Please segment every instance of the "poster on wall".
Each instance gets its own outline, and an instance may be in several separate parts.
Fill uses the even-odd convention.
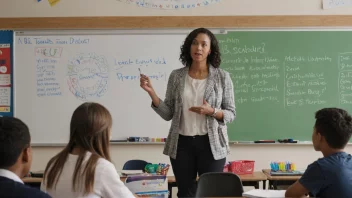
[[[0,116],[13,116],[13,96],[12,75],[12,57],[13,35],[13,31],[0,31]]]
[[[189,9],[194,8],[211,5],[212,4],[220,2],[222,0],[118,0],[116,1],[132,4],[134,4],[138,6],[146,8],[161,9]]]
[[[352,0],[323,0],[323,9],[327,9],[341,7],[345,7],[352,6]]]

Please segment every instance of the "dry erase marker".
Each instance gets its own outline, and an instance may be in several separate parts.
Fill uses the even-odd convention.
[[[139,67],[138,69],[140,73],[141,76],[142,74],[141,69]]]

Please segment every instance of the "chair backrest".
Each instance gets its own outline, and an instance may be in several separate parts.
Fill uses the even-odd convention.
[[[142,170],[144,171],[145,166],[150,163],[143,160],[130,160],[126,162],[123,167],[123,170]]]
[[[196,193],[196,197],[242,197],[243,192],[243,186],[241,181],[239,177],[235,174],[228,172],[216,172],[212,173],[205,173],[200,176],[198,181],[198,185]]]

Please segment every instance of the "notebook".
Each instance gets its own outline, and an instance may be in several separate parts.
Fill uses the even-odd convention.
[[[268,190],[255,189],[248,191],[242,194],[244,197],[251,198],[284,198],[286,190]]]
[[[143,173],[143,171],[141,170],[123,170],[119,171],[123,176],[136,175],[144,174]]]

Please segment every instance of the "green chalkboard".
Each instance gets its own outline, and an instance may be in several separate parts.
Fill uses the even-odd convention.
[[[222,68],[229,72],[234,83],[237,117],[233,123],[229,124],[228,133],[231,141],[247,141],[263,139],[293,138],[299,140],[310,140],[315,120],[314,115],[317,110],[326,107],[339,107],[352,112],[352,32],[346,31],[235,31],[216,35],[219,41],[222,55]]]

